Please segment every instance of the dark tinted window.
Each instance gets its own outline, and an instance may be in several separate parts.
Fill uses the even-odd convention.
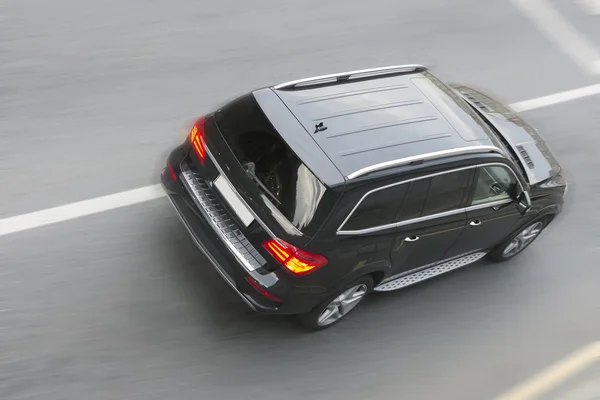
[[[360,230],[377,227],[456,209],[460,207],[469,186],[472,170],[465,170],[417,180],[371,193],[359,205],[341,230],[347,231]]]
[[[459,208],[466,194],[470,181],[472,170],[468,169],[444,174],[430,178],[431,183],[423,215],[425,216],[450,211]]]
[[[389,224],[395,222],[407,191],[409,184],[402,184],[374,192],[367,196],[353,213],[350,218],[343,226],[343,230],[360,230]]]
[[[311,222],[326,192],[326,188],[319,180],[287,145],[265,115],[252,94],[247,94],[229,103],[215,113],[215,122],[220,132],[239,162],[246,171],[248,178],[254,182],[262,194],[261,198],[269,208],[279,213],[302,232]]]
[[[398,221],[404,221],[421,217],[426,201],[430,186],[430,179],[420,179],[410,183],[409,193],[403,203],[399,214]]]

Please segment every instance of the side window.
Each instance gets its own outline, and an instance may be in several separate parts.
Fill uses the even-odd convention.
[[[472,169],[457,171],[439,175],[432,177],[429,191],[423,214],[425,216],[451,211],[459,208],[463,202],[470,186],[470,179],[472,175]]]
[[[418,179],[409,184],[408,192],[403,203],[399,206],[399,212],[395,221],[404,221],[421,217],[423,213],[424,208],[432,179]]]
[[[517,187],[517,181],[515,176],[508,168],[501,166],[486,166],[478,169],[478,175],[474,195],[470,205],[478,205],[497,201],[510,199],[515,196]]]
[[[345,231],[361,230],[414,219],[421,217],[453,210],[459,208],[467,194],[472,170],[469,169],[416,180],[374,192],[367,196],[359,205],[341,229]]]
[[[342,230],[360,230],[390,224],[395,222],[397,215],[406,195],[409,184],[403,184],[394,186],[374,192],[367,196],[359,205],[345,224],[343,225]]]

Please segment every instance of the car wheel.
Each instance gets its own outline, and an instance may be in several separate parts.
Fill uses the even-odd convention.
[[[327,328],[339,322],[351,312],[366,296],[372,290],[373,284],[373,279],[369,276],[365,276],[353,282],[337,292],[319,305],[309,313],[301,315],[300,320],[305,327],[314,330],[319,330]]]
[[[490,259],[499,262],[506,261],[518,255],[537,239],[547,224],[545,219],[539,219],[529,224],[523,228],[516,234],[488,254]]]

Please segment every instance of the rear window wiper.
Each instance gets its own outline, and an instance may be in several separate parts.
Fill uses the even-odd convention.
[[[254,181],[258,185],[260,189],[279,205],[282,205],[281,201],[268,189],[256,175],[255,171],[256,167],[253,162],[248,162],[244,164],[244,168],[248,177]]]

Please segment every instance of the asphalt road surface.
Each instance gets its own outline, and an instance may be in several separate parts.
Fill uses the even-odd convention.
[[[306,335],[290,317],[263,317],[252,313],[225,284],[191,242],[167,200],[162,199],[0,237],[0,399],[7,399],[350,399],[492,399],[581,345],[600,339],[600,227],[598,171],[600,167],[600,96],[592,96],[523,113],[545,135],[564,167],[571,186],[564,212],[526,253],[501,266],[482,262],[399,292],[371,296],[344,323],[322,332]],[[254,87],[312,75],[391,64],[422,62],[447,81],[473,85],[511,103],[600,82],[546,35],[510,1],[457,0],[351,1],[294,0],[145,1],[5,0],[0,4],[0,219],[156,183],[166,150],[184,138],[190,121],[207,110]],[[600,28],[595,17],[567,1],[557,10],[576,25],[592,45],[600,47]]]

